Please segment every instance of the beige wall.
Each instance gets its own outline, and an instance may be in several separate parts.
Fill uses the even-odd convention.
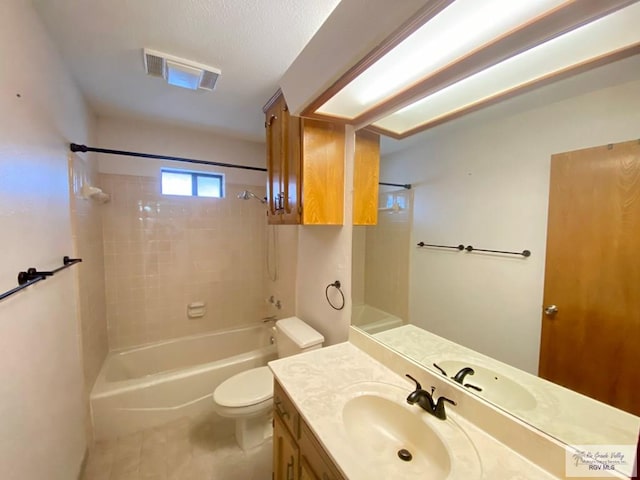
[[[100,117],[97,124],[97,142],[99,147],[113,149],[182,157],[265,168],[265,147],[263,142],[252,142],[214,134],[210,132],[186,128],[150,120]],[[266,172],[226,168],[205,165],[145,159],[114,155],[98,155],[99,171],[105,173],[158,177],[160,167],[181,168],[200,171],[213,171],[224,174],[228,183],[266,186]]]
[[[4,0],[0,17],[0,92],[0,248],[2,259],[0,273],[0,292],[15,286],[17,272],[31,266],[47,270],[62,265],[62,257],[73,253],[69,201],[68,170],[68,142],[88,142],[93,120],[73,82],[65,71],[57,54],[29,2],[18,0]],[[0,476],[3,480],[68,480],[76,478],[85,450],[83,380],[75,290],[75,277],[79,266],[75,266],[0,302]]]
[[[96,162],[91,159],[85,160],[72,153],[69,157],[70,179],[70,199],[72,228],[74,247],[73,257],[82,258],[83,262],[75,268],[77,283],[77,301],[81,330],[81,341],[85,390],[87,438],[92,439],[92,433],[89,409],[89,395],[108,351],[107,321],[106,316],[103,242],[101,210],[104,206],[95,200],[85,198],[82,192],[83,185],[99,186]]]
[[[447,245],[470,244],[478,248],[506,250],[531,250],[532,256],[526,260],[426,249],[411,249],[410,321],[428,330],[532,373],[537,373],[544,272],[550,155],[555,153],[640,138],[640,80],[611,87],[613,80],[621,81],[621,72],[638,71],[639,59],[635,58],[605,70],[592,72],[582,79],[573,79],[435,129],[424,135],[409,148],[389,156],[382,163],[382,176],[387,182],[413,182],[415,198],[413,243],[420,241]],[[605,85],[589,93],[579,90],[585,79],[592,85]],[[558,94],[565,98],[548,104],[543,100]]]

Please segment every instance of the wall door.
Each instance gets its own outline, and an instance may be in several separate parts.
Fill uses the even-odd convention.
[[[539,374],[543,378],[640,416],[640,255],[640,140],[622,143],[554,155],[551,160],[551,168],[547,248]]]

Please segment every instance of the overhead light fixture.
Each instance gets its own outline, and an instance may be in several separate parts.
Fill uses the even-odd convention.
[[[152,76],[164,78],[168,84],[192,90],[206,90],[210,91],[214,89],[218,78],[221,74],[220,70],[216,68],[156,51],[144,48],[143,52],[144,64],[146,73]]]
[[[516,86],[542,76],[562,73],[567,67],[612,54],[620,56],[620,48],[629,56],[629,50],[640,35],[640,29],[628,26],[640,24],[634,10],[629,6],[639,0],[547,0],[525,1],[501,0],[431,0],[415,18],[410,20],[303,110],[302,115],[314,118],[333,119],[337,118],[360,127],[373,124],[384,133],[399,137],[425,123],[424,110],[417,107],[404,107],[432,96],[431,111],[438,111],[438,119],[452,108],[456,110],[476,103],[478,94],[482,100],[510,90]],[[628,30],[611,41],[599,37],[608,35],[601,26],[590,32],[598,39],[583,40],[588,34],[567,37],[569,32],[582,30],[598,19],[605,19],[616,12],[621,17],[634,15],[631,21],[618,20],[618,27]],[[451,100],[445,101],[447,88],[453,90],[455,84],[469,81],[452,94]],[[508,74],[500,65],[512,63],[517,74]],[[553,50],[538,50],[539,46],[553,44]],[[495,84],[495,88],[480,88],[480,84]],[[529,60],[542,67],[535,71]],[[531,55],[522,60],[514,61],[522,55]],[[572,49],[571,42],[582,42]],[[503,77],[492,77],[500,71]]]
[[[565,34],[433,93],[374,123],[374,126],[398,136],[414,133],[422,127],[435,125],[498,99],[524,91],[545,81],[558,78],[563,74],[573,73],[636,53],[640,53],[640,2]]]
[[[318,113],[350,118],[355,118],[362,114],[372,105],[416,82],[430,73],[442,68],[492,40],[523,24],[527,21],[567,2],[567,0],[516,1],[510,0],[456,0],[390,51],[318,109]]]

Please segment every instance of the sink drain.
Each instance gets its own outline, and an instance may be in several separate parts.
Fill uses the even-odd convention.
[[[403,448],[403,449],[398,450],[397,454],[400,459],[407,462],[412,460],[412,455],[408,450]]]

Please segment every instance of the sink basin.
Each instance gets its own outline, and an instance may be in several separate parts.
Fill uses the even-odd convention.
[[[409,406],[404,398],[411,391],[389,386],[378,389],[368,389],[348,399],[344,405],[342,419],[351,446],[361,462],[368,464],[377,475],[375,478],[424,478],[427,471],[429,479],[461,479],[470,480],[481,477],[480,461],[474,446],[461,428],[450,419],[443,421],[432,416],[417,406]]]
[[[488,368],[471,363],[457,360],[445,360],[436,363],[440,367],[446,371],[449,377],[453,376],[464,367],[470,367],[475,371],[474,375],[467,375],[464,379],[463,383],[473,385],[482,388],[480,392],[468,387],[468,390],[497,405],[505,409],[512,410],[530,410],[535,408],[537,404],[535,397],[524,387],[507,377]]]
[[[451,470],[451,460],[448,450],[439,436],[426,423],[417,421],[417,416],[405,408],[385,398],[372,395],[363,395],[352,399],[346,403],[343,412],[343,418],[347,431],[356,446],[363,450],[368,454],[385,457],[402,462],[397,453],[403,448],[411,454],[413,466],[424,472],[430,472],[433,478],[446,478]]]

